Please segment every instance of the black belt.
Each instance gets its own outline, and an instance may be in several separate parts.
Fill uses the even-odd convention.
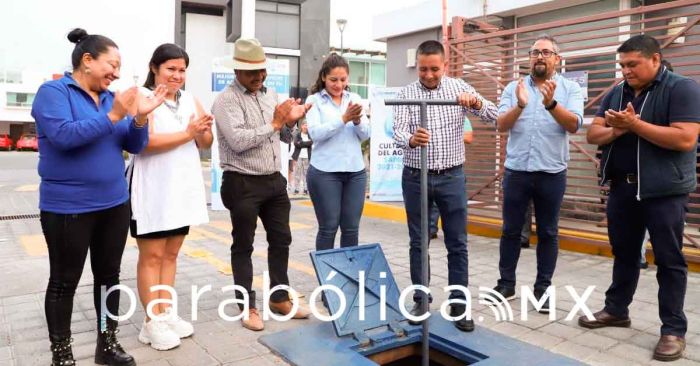
[[[618,175],[611,177],[611,181],[619,183],[636,184],[638,183],[638,178],[636,174],[634,173],[627,173],[629,174]]]
[[[448,168],[435,170],[428,170],[428,175],[443,175],[447,173],[451,172],[455,170],[461,170],[462,168],[462,164]],[[412,172],[414,173],[418,173],[422,170],[420,169],[409,167],[405,167],[408,169]]]
[[[245,177],[258,178],[268,178],[275,177],[282,174],[280,172],[276,172],[269,174],[260,175],[256,175],[246,174],[235,171],[224,171],[223,174],[224,176],[229,175],[229,176],[234,175]]]

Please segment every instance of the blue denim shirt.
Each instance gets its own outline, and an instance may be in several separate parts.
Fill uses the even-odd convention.
[[[343,123],[342,117],[350,101],[354,103],[359,103],[361,98],[356,94],[344,90],[340,106],[336,105],[325,89],[308,97],[306,103],[311,103],[312,107],[306,116],[308,131],[313,143],[313,152],[310,163],[315,168],[325,172],[355,172],[363,170],[365,166],[361,150],[361,142],[369,138],[370,132],[370,126],[367,117],[363,114],[360,125],[356,125],[352,122]]]
[[[543,97],[537,88],[530,75],[523,80],[529,94],[527,105],[510,131],[506,151],[505,167],[512,170],[533,172],[540,171],[551,173],[556,173],[566,169],[569,158],[569,146],[568,134],[565,130],[544,107],[542,101]],[[583,97],[580,86],[576,83],[565,78],[557,73],[553,77],[557,84],[554,95],[554,99],[567,110],[577,115],[579,129],[583,122]],[[502,94],[499,106],[499,114],[505,113],[517,104],[517,98],[515,92],[518,81],[516,80],[508,84]]]

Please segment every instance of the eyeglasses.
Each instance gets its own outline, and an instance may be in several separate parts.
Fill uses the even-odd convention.
[[[556,52],[549,50],[539,50],[535,49],[529,51],[528,54],[531,58],[538,58],[541,54],[543,58],[549,58],[557,54]]]

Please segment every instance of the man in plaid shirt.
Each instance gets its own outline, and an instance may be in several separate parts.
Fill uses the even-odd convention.
[[[421,244],[420,173],[420,147],[428,147],[428,206],[436,203],[443,221],[444,240],[448,253],[448,285],[460,285],[466,287],[468,283],[468,263],[466,227],[467,207],[463,166],[465,155],[463,136],[463,128],[466,112],[470,112],[485,121],[495,122],[498,114],[497,107],[477,93],[474,88],[462,80],[443,76],[447,65],[442,43],[432,40],[421,43],[417,50],[418,80],[404,87],[398,95],[398,99],[427,99],[458,100],[459,106],[429,106],[427,110],[427,128],[420,128],[420,106],[395,106],[394,139],[404,150],[403,158],[404,164],[402,186],[410,239],[410,267],[412,284],[421,284]],[[453,323],[461,331],[473,331],[474,322],[463,317]],[[415,316],[421,316],[420,302],[421,293],[417,292],[413,296],[415,303],[410,313]],[[462,316],[465,312],[465,305],[453,305],[450,311],[451,316]],[[449,299],[465,299],[464,291],[452,290]]]

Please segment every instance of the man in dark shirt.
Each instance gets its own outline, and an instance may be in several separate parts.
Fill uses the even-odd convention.
[[[687,280],[687,265],[682,252],[683,230],[689,195],[696,187],[695,156],[700,118],[700,87],[695,81],[675,74],[662,65],[659,43],[651,36],[637,35],[624,42],[618,49],[620,64],[625,81],[614,88],[606,95],[587,134],[588,143],[603,145],[601,168],[602,182],[610,181],[610,193],[607,206],[608,234],[615,258],[611,284],[606,293],[605,308],[595,314],[592,320],[583,315],[578,323],[585,328],[597,328],[609,326],[630,327],[629,308],[639,279],[640,249],[646,228],[650,234],[657,269],[659,313],[662,321],[661,336],[654,352],[654,359],[668,361],[680,358],[685,348],[685,337],[687,322],[683,309]]]

